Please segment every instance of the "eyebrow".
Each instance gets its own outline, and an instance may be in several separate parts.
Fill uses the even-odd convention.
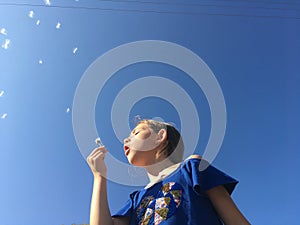
[[[143,129],[145,126],[146,125],[139,125],[133,129],[131,133],[134,134],[137,129],[138,128]],[[139,126],[140,127],[138,127],[138,126]]]

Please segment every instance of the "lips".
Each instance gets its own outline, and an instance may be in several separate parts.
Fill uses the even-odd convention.
[[[129,153],[130,149],[128,146],[124,146],[124,150],[126,157]]]

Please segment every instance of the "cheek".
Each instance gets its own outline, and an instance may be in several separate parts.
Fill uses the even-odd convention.
[[[154,134],[150,132],[147,132],[143,134],[141,138],[142,139],[146,140],[147,139],[152,138],[150,137]]]
[[[131,142],[131,147],[134,149],[142,151],[148,151],[153,149],[158,146],[157,145],[157,144],[154,137],[151,136],[153,135],[148,135],[148,138],[145,139],[133,138]]]

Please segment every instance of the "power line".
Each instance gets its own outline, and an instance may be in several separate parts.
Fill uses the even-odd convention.
[[[122,12],[143,13],[152,13],[165,14],[186,15],[202,15],[215,16],[236,17],[257,18],[265,18],[286,19],[293,19],[300,20],[300,17],[287,16],[283,16],[261,15],[251,15],[241,14],[227,13],[229,14],[223,13],[208,13],[198,12],[176,11],[162,11],[152,10],[130,9],[110,8],[77,6],[73,6],[49,5],[36,4],[18,3],[0,3],[0,6],[7,6],[34,7],[54,8],[67,9],[78,9],[89,10],[110,11]]]
[[[210,3],[206,4],[204,3],[206,2],[201,3],[189,2],[181,2],[161,1],[154,1],[132,0],[98,0],[96,1],[103,2],[109,2],[136,3],[146,4],[163,5],[185,6],[210,6],[211,1],[220,2],[220,0],[211,0]],[[246,3],[250,3],[250,2],[255,4],[258,3],[265,3],[271,5],[275,5],[282,4],[286,5],[299,6],[300,8],[300,4],[294,3],[280,2],[274,3],[276,2],[267,2],[261,1],[245,0],[241,1],[237,0],[221,0],[222,4],[223,3],[227,1],[228,2]],[[212,6],[221,6],[216,4]],[[276,9],[281,9],[279,8],[273,8]],[[261,7],[263,8],[268,8],[266,7]],[[237,6],[240,7],[244,7],[242,6]],[[294,10],[292,9],[287,9],[290,10]],[[261,8],[260,7],[256,7],[259,8]],[[231,7],[233,6],[228,6]]]
[[[224,8],[228,8],[247,9],[261,9],[268,10],[287,11],[300,11],[300,7],[299,9],[287,8],[275,8],[271,7],[253,6],[240,6],[228,5],[212,4],[194,3],[190,2],[192,3],[184,2],[186,3],[175,2],[161,1],[157,2],[153,1],[130,0],[96,0],[99,2],[108,2],[127,3],[133,3],[153,5],[159,5],[178,6],[184,6],[195,7],[193,6],[202,7],[209,7]],[[233,1],[231,0],[226,0],[229,1]]]
[[[235,2],[239,2],[243,3],[246,2],[257,3],[261,3],[273,5],[287,5],[300,6],[300,4],[299,3],[291,2],[284,1],[280,2],[274,1],[270,2],[266,1],[254,0],[211,0],[214,1],[220,1],[225,2],[223,1]]]

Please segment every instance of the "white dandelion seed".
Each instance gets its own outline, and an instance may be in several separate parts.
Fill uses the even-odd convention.
[[[61,25],[61,23],[57,22],[56,27],[56,29],[60,29]]]
[[[3,113],[5,114],[2,114],[1,119],[5,119],[7,117],[7,113]]]
[[[142,118],[140,115],[136,115],[134,118],[134,121],[133,119],[134,124],[136,124],[143,119]]]
[[[51,5],[51,4],[50,0],[44,0],[44,3],[49,6]]]
[[[70,112],[70,108],[67,108],[66,111],[66,113],[69,113]]]
[[[1,47],[4,49],[8,49],[10,42],[9,38],[8,40],[7,38],[4,43],[3,43]]]
[[[36,25],[40,25],[40,20],[37,20],[36,23]]]
[[[74,48],[73,49],[73,54],[75,54],[78,50],[78,48],[76,47]]]
[[[40,59],[38,62],[39,64],[43,64],[43,60]]]
[[[30,13],[27,15],[31,18],[35,17],[34,16],[34,11],[32,10],[28,12]]]
[[[7,35],[7,32],[5,28],[1,28],[0,33],[3,35]]]
[[[4,90],[0,91],[0,97],[2,97],[4,95],[4,91],[2,91]]]

